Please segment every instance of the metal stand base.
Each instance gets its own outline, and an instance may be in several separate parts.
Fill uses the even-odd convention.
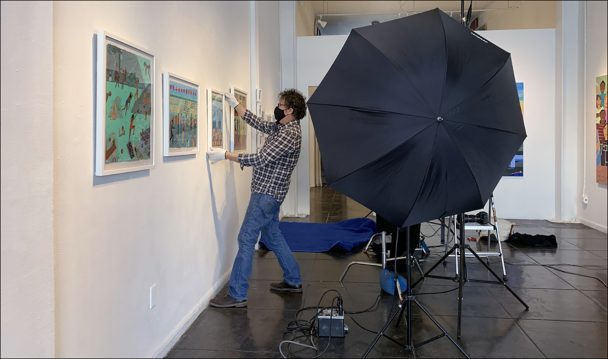
[[[417,301],[416,297],[411,292],[412,288],[411,260],[412,256],[410,252],[410,234],[408,229],[406,232],[406,255],[407,263],[406,267],[407,285],[405,298],[401,299],[401,289],[399,285],[398,276],[396,266],[394,271],[395,275],[394,279],[400,300],[400,310],[395,310],[369,346],[363,356],[364,359],[370,354],[374,347],[382,336],[402,346],[406,350],[411,352],[414,357],[416,357],[415,349],[431,342],[445,336],[449,339],[466,358],[470,358],[467,354],[430,313],[427,308]],[[436,336],[421,342],[416,345],[413,341],[412,329],[412,303],[415,303],[435,325],[442,333]],[[400,317],[404,310],[407,310],[406,321],[407,328],[406,339],[406,343],[403,345],[393,338],[384,333],[396,317]],[[396,250],[399,237],[399,231],[397,231],[395,243]],[[402,306],[403,302],[405,302],[406,306]]]
[[[464,241],[465,230],[464,229],[464,214],[459,214],[460,218],[460,240],[436,263],[420,278],[416,282],[412,284],[412,288],[421,282],[425,277],[442,279],[457,280],[459,281],[458,301],[458,313],[457,338],[460,339],[461,335],[462,304],[463,292],[463,288],[466,281],[480,282],[494,284],[501,284],[524,306],[526,311],[529,310],[529,306],[508,286],[503,278],[499,277],[485,261],[467,244]],[[466,250],[472,253],[477,260],[495,277],[497,281],[489,281],[483,280],[467,279],[466,262]],[[445,260],[457,249],[459,250],[460,272],[454,277],[450,277],[430,275],[430,273],[441,263],[445,263]]]

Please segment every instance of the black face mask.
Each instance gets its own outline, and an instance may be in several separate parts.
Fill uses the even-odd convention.
[[[276,120],[276,124],[280,124],[279,123],[286,115],[284,114],[284,110],[281,110],[277,105],[274,110],[274,115]]]

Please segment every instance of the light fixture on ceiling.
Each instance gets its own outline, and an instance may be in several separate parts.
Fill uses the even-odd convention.
[[[325,28],[328,22],[323,20],[323,15],[327,13],[328,7],[329,5],[327,1],[323,1],[323,8],[322,13],[319,17],[317,21],[317,23],[321,28]],[[326,9],[327,6],[327,11]]]
[[[317,21],[317,23],[322,27],[320,28],[325,28],[326,24],[327,26],[327,21],[322,20],[323,16],[321,15]]]

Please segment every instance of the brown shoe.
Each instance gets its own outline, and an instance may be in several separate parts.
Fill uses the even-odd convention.
[[[231,295],[226,294],[226,295],[221,297],[219,296],[213,299],[209,303],[211,307],[222,308],[242,308],[247,306],[247,300],[237,300],[230,296]]]
[[[272,291],[286,293],[302,293],[302,285],[292,286],[283,281],[284,282],[276,283],[271,283],[270,286],[270,290]]]

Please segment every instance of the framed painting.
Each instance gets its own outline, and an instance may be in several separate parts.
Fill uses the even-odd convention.
[[[224,110],[224,96],[222,92],[211,89],[207,89],[207,114],[208,136],[208,147],[226,149],[226,138],[227,140],[226,132]]]
[[[96,111],[95,176],[102,176],[149,169],[154,166],[154,69],[154,57],[150,52],[104,32],[98,32],[96,38]]]
[[[595,90],[595,117],[596,139],[595,163],[596,171],[596,182],[600,184],[608,184],[608,129],[606,112],[608,112],[608,99],[606,99],[606,89],[607,75],[606,75],[596,77]]]
[[[524,157],[523,142],[522,144],[512,159],[510,165],[504,170],[503,176],[522,177],[524,174]],[[524,82],[517,82],[516,84],[519,101],[520,107],[522,114],[524,114]]]
[[[233,152],[247,152],[249,147],[248,144],[249,139],[248,132],[248,125],[236,112],[236,110],[232,110],[230,118],[231,122],[231,143],[230,150]],[[239,89],[231,87],[230,91],[236,98],[240,104],[247,108],[247,93]]]
[[[199,101],[199,86],[194,82],[167,72],[163,74],[163,111],[164,125],[163,129],[164,151],[164,156],[174,156],[194,154],[199,151],[198,107]]]

